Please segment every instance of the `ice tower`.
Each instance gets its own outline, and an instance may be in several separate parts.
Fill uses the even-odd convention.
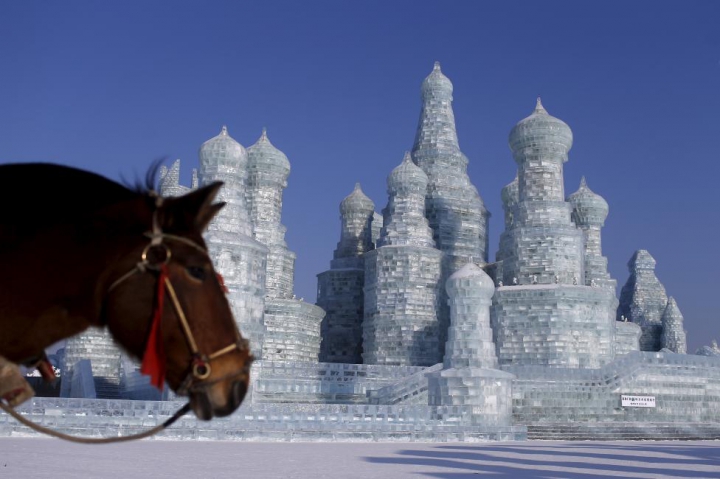
[[[426,196],[426,213],[437,247],[445,254],[442,284],[455,271],[469,262],[487,263],[488,221],[489,215],[477,190],[467,175],[468,158],[460,151],[452,106],[453,84],[441,71],[439,62],[436,62],[432,71],[424,80],[421,87],[422,107],[412,153],[413,160],[428,176],[428,186]],[[440,319],[441,349],[444,347],[449,318],[446,290],[441,288]]]
[[[684,319],[680,311],[674,298],[670,297],[662,317],[662,325],[661,344],[662,348],[667,349],[679,354],[686,354],[687,350],[686,337],[686,333],[683,327]]]
[[[200,164],[199,181],[201,186],[217,181],[225,182],[215,200],[227,203],[209,225],[205,237],[214,265],[222,275],[229,291],[228,296],[235,318],[244,337],[249,340],[252,354],[259,360],[262,356],[262,349],[265,333],[264,317],[266,268],[268,249],[253,238],[253,232],[246,201],[248,170],[248,156],[245,148],[232,138],[228,133],[227,129],[224,125],[220,134],[203,143],[199,152]]]
[[[322,340],[320,358],[320,362],[349,363],[362,363],[362,326],[364,306],[364,296],[363,291],[365,274],[363,255],[373,248],[372,231],[375,224],[374,203],[363,192],[358,182],[353,191],[340,203],[341,224],[341,237],[333,256],[330,269],[318,275],[318,291],[317,304],[327,312],[321,326]]]
[[[321,308],[297,299],[293,294],[295,253],[288,249],[284,238],[286,229],[281,222],[283,192],[290,172],[290,164],[287,156],[270,142],[265,128],[255,144],[248,148],[248,186],[246,195],[255,239],[268,248],[265,282],[265,299],[264,324],[266,329],[263,346],[263,359],[283,361],[317,361],[320,347],[320,322],[325,314]]]
[[[387,207],[383,211],[384,221],[376,249],[365,253],[365,294],[363,332],[363,358],[365,364],[375,364],[413,366],[430,366],[442,361],[439,340],[439,322],[437,313],[440,289],[442,252],[435,248],[432,232],[424,215],[426,190],[428,183],[428,176],[412,162],[410,154],[406,153],[402,163],[392,171],[387,180],[389,199]]]
[[[612,279],[607,270],[608,261],[602,254],[601,230],[608,215],[609,209],[607,202],[603,198],[592,191],[587,185],[585,177],[582,177],[579,189],[566,199],[573,207],[572,216],[573,222],[584,232],[584,266],[585,274],[583,280],[585,285],[602,287],[610,289],[614,295],[617,284],[616,280]]]
[[[645,351],[657,351],[661,350],[662,318],[668,303],[668,298],[664,287],[655,275],[656,262],[649,252],[641,249],[635,252],[628,263],[630,275],[621,292],[617,314],[618,319],[622,320],[624,318],[638,325],[643,330],[640,339],[640,350]]]
[[[159,175],[160,176],[159,183],[160,194],[165,197],[174,196],[181,196],[189,192],[193,189],[197,188],[198,184],[198,174],[197,169],[193,168],[192,171],[192,184],[190,188],[180,184],[181,161],[178,159],[168,168],[163,165],[160,170]]]
[[[473,263],[468,263],[448,278],[446,285],[450,303],[451,320],[442,371],[432,374],[429,379],[428,400],[430,405],[441,406],[466,406],[471,408],[474,421],[483,424],[510,424],[512,415],[512,383],[513,375],[499,370],[490,322],[490,307],[495,289],[492,279],[479,267]]]
[[[585,248],[584,233],[571,220],[572,205],[564,200],[563,164],[567,161],[573,138],[570,128],[562,121],[548,114],[539,100],[532,114],[518,123],[510,133],[509,144],[518,167],[517,196],[512,182],[503,193],[507,229],[501,239],[501,264],[498,269],[503,275],[497,279],[505,284],[496,291],[492,312],[499,363],[511,365],[538,365],[575,368],[598,367],[612,360],[614,353],[616,299],[611,289],[584,285]]]
[[[60,391],[60,397],[72,397],[72,379],[74,370],[78,362],[82,360],[89,360],[90,364],[96,397],[103,398],[115,399],[120,397],[120,375],[121,351],[115,344],[108,330],[91,327],[82,333],[67,340],[61,367],[63,378]]]

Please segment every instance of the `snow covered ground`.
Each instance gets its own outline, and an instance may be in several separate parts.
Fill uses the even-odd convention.
[[[148,440],[114,445],[80,445],[54,439],[24,438],[0,438],[0,478],[55,478],[107,478],[111,479],[218,478],[287,479],[360,478],[364,479],[427,478],[454,479],[485,477],[492,478],[572,478],[595,479],[610,477],[639,478],[720,478],[720,441],[676,442],[556,442],[542,441],[468,444],[446,443],[270,443],[171,441]]]

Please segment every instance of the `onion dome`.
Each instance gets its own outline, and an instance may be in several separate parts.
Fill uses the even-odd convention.
[[[450,276],[446,283],[446,289],[449,295],[455,295],[462,291],[468,296],[481,297],[488,300],[492,297],[495,291],[495,286],[493,281],[487,273],[473,262],[469,262],[462,267]]]
[[[650,254],[647,250],[641,250],[636,251],[628,262],[628,266],[631,273],[640,270],[654,270],[656,265],[656,261]]]
[[[557,154],[561,156],[563,161],[567,161],[567,153],[572,146],[573,138],[572,132],[568,125],[561,120],[550,115],[544,108],[538,97],[536,107],[532,114],[516,124],[511,131],[509,137],[509,145],[516,159],[522,159],[528,155],[547,154]]]
[[[340,205],[340,210],[342,214],[350,212],[374,212],[375,205],[371,199],[365,195],[361,188],[360,183],[356,183],[353,192],[344,199],[342,201]]]
[[[199,154],[201,164],[211,164],[227,173],[237,173],[246,167],[247,161],[247,153],[244,147],[241,145],[228,134],[227,127],[223,126],[220,134],[208,140],[201,145]]]
[[[420,191],[424,195],[427,188],[428,178],[424,171],[412,162],[410,152],[406,152],[402,163],[393,170],[388,177],[387,184],[389,191],[394,192]]]
[[[423,96],[430,94],[441,98],[445,96],[447,100],[452,100],[453,85],[451,81],[442,73],[439,62],[435,62],[432,72],[426,77],[422,84],[421,89]]]
[[[262,133],[258,141],[247,149],[249,160],[253,166],[273,171],[281,175],[283,180],[287,179],[290,173],[290,163],[286,155],[272,144],[268,138],[266,129],[263,128]]]
[[[504,206],[511,206],[519,202],[519,181],[517,173],[515,179],[507,185],[501,190],[501,198]]]
[[[583,176],[578,190],[572,194],[568,196],[567,200],[573,207],[573,219],[578,226],[602,226],[609,212],[609,207],[605,199],[595,193],[588,187],[584,176]]]

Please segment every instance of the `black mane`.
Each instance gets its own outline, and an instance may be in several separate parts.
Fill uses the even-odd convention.
[[[121,176],[121,184],[130,190],[142,195],[147,195],[154,191],[159,193],[158,189],[159,171],[166,158],[160,158],[153,161],[147,171],[144,179],[136,178],[132,183]]]
[[[67,223],[110,205],[142,196],[148,198],[148,202],[154,203],[149,194],[154,188],[158,170],[161,164],[160,160],[152,163],[147,172],[144,184],[138,181],[133,186],[126,186],[95,173],[71,167],[49,163],[21,163],[0,165],[0,237],[4,231],[23,229],[36,231],[52,224]]]

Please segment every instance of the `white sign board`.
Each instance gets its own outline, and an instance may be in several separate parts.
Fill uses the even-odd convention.
[[[636,407],[655,408],[655,396],[627,395],[621,395],[621,401],[623,407]]]

